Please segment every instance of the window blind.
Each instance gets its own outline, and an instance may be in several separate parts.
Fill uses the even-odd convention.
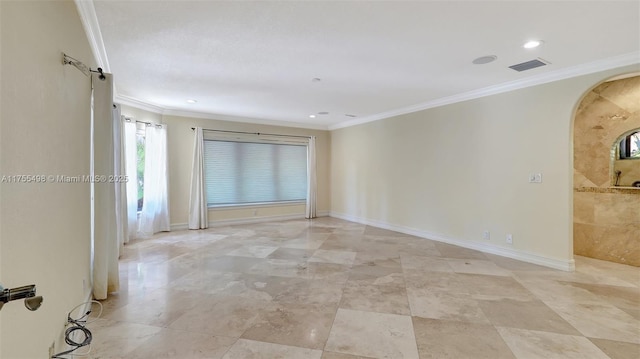
[[[307,154],[306,145],[261,143],[212,140],[204,140],[204,156],[205,178],[208,205],[225,205],[290,201],[306,200],[307,180]]]

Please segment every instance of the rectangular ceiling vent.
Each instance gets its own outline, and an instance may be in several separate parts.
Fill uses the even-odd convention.
[[[548,64],[550,64],[548,62],[539,58],[533,60],[514,65],[508,67],[510,68],[519,72],[520,72],[547,65]]]

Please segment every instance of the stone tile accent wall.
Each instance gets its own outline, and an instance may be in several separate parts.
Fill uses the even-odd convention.
[[[611,189],[613,175],[612,166],[612,146],[621,135],[640,127],[640,76],[603,83],[595,88],[586,95],[578,108],[574,124],[574,253],[580,255],[636,266],[640,266],[640,189],[619,190]],[[636,166],[640,168],[640,161],[628,161],[625,166]],[[636,173],[634,168],[629,170],[629,175]]]

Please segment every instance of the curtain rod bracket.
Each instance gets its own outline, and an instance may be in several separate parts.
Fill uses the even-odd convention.
[[[93,70],[89,67],[88,67],[82,62],[68,55],[63,52],[62,55],[62,61],[63,65],[72,65],[88,77],[92,73],[99,73],[99,79],[103,81],[107,78],[105,76],[103,73],[103,69],[99,67],[95,70]]]

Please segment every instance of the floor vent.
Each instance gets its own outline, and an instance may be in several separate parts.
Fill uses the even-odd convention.
[[[549,63],[543,60],[538,58],[533,60],[514,65],[508,67],[510,68],[519,72],[520,72],[547,65]]]

